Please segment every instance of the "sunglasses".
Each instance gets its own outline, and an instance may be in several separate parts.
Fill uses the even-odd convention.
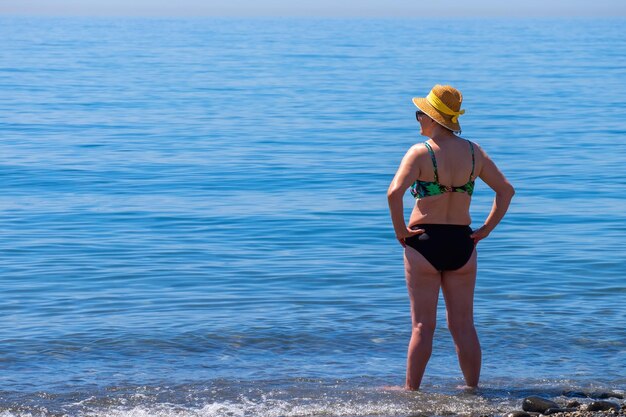
[[[416,119],[419,121],[420,116],[423,116],[427,114],[421,111],[422,110],[417,110],[416,113]]]

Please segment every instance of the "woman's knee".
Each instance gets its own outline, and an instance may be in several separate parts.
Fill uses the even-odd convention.
[[[474,325],[473,318],[469,316],[453,317],[448,316],[447,321],[448,328],[453,336],[461,336],[475,333],[475,329]]]
[[[413,334],[422,338],[427,338],[432,339],[436,328],[436,323],[430,322],[417,322],[413,325],[412,330]]]

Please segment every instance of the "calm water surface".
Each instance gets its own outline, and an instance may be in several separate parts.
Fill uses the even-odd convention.
[[[0,338],[0,413],[4,416],[41,415],[280,416],[501,414],[517,407],[529,393],[558,398],[564,389],[626,389],[626,217],[624,164],[626,160],[626,26],[623,20],[259,20],[1,19],[0,24],[0,290],[2,294]],[[464,92],[463,136],[482,145],[518,190],[509,214],[492,235],[480,244],[475,316],[484,352],[483,389],[475,396],[455,389],[462,381],[440,302],[440,323],[421,394],[383,391],[381,385],[401,385],[411,321],[402,268],[402,250],[395,240],[386,205],[386,189],[406,149],[420,140],[410,97],[427,94],[434,83],[450,83]],[[480,182],[472,200],[473,227],[481,226],[494,195]],[[413,203],[409,194],[405,200],[407,215]]]

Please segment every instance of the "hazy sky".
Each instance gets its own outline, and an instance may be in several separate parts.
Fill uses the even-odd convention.
[[[41,15],[152,16],[325,16],[348,17],[406,17],[523,16],[546,16],[551,17],[566,16],[626,16],[626,0],[520,0],[516,1],[504,0],[0,0],[0,15]]]

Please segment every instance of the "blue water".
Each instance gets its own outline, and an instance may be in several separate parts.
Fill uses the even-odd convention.
[[[319,416],[498,414],[519,407],[521,397],[530,393],[558,398],[564,389],[626,389],[626,334],[626,176],[626,25],[624,20],[433,20],[41,19],[0,18],[0,318],[0,411],[2,415]],[[420,394],[380,390],[381,385],[402,385],[410,322],[400,246],[395,241],[386,203],[386,189],[406,149],[420,140],[410,97],[426,94],[435,83],[450,83],[464,92],[463,136],[480,143],[518,190],[508,215],[489,238],[480,243],[475,317],[483,348],[482,392],[474,396],[455,389],[462,381],[441,304],[433,355]],[[472,205],[473,227],[482,225],[494,195],[484,183],[478,183]],[[408,215],[412,202],[408,193],[404,203]]]

